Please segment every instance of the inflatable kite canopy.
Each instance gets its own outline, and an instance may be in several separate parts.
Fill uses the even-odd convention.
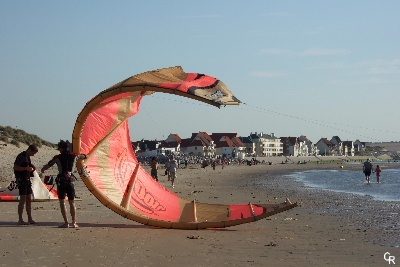
[[[33,172],[33,177],[31,177],[32,187],[32,201],[37,202],[54,201],[58,201],[58,194],[56,188],[50,185],[44,184],[36,171]],[[0,202],[18,202],[20,199],[18,186],[16,181],[12,180],[8,185],[8,186],[4,188],[0,188]]]
[[[106,206],[122,216],[137,222],[147,225],[165,228],[188,229],[221,228],[255,221],[292,208],[297,206],[289,201],[279,204],[256,205],[252,204],[235,204],[229,205],[198,203],[181,197],[170,191],[151,177],[149,173],[140,165],[133,149],[129,131],[128,119],[137,114],[143,97],[157,92],[173,94],[194,99],[218,107],[222,105],[237,105],[241,102],[235,97],[224,83],[213,77],[196,73],[185,73],[181,67],[171,67],[147,72],[133,76],[103,91],[89,101],[78,116],[73,133],[73,151],[78,154],[88,154],[87,160],[78,160],[77,165],[81,177],[88,189]]]

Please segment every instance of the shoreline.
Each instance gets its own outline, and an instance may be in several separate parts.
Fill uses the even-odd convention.
[[[379,245],[383,247],[400,247],[400,242],[397,234],[400,229],[400,225],[398,222],[398,212],[400,209],[400,200],[395,201],[391,200],[383,200],[377,199],[370,195],[366,194],[350,192],[337,191],[329,189],[307,186],[305,183],[294,178],[293,174],[298,173],[316,170],[317,171],[324,171],[316,168],[308,170],[294,171],[287,173],[283,173],[272,179],[263,180],[262,178],[257,180],[252,181],[252,186],[255,187],[262,185],[273,190],[289,194],[300,200],[300,204],[307,207],[310,212],[339,217],[341,221],[349,223],[351,225],[357,225],[369,230],[373,229],[374,233],[368,242]],[[329,167],[326,171],[337,170]],[[361,171],[360,172],[360,182],[363,179]],[[396,167],[400,167],[397,163]]]
[[[284,176],[292,173],[316,169],[321,170],[339,169],[339,165],[335,162],[329,163],[289,164],[225,166],[223,170],[219,165],[215,171],[210,168],[191,167],[179,170],[174,190],[160,169],[159,181],[168,189],[188,199],[206,203],[238,204],[243,203],[281,203],[288,197],[293,202],[297,202],[299,206],[256,222],[221,229],[189,230],[164,229],[145,226],[121,217],[104,206],[87,190],[82,181],[77,182],[77,195],[83,199],[77,202],[77,216],[80,229],[59,229],[62,219],[57,202],[33,202],[33,216],[38,225],[18,226],[16,222],[17,214],[17,203],[0,203],[0,232],[1,266],[21,266],[25,265],[44,266],[97,266],[101,263],[105,266],[213,266],[308,266],[312,265],[351,266],[381,266],[387,263],[383,258],[385,251],[400,258],[400,249],[392,241],[396,239],[400,230],[398,215],[392,214],[399,211],[400,202],[387,203],[362,196],[306,188],[299,182]],[[54,149],[44,150],[39,149],[38,155],[32,158],[33,163],[39,168],[58,152]],[[346,164],[345,169],[362,171],[359,164]],[[1,163],[5,169],[9,164],[3,156]],[[8,157],[14,161],[14,150]],[[392,163],[396,167],[400,167],[399,163]],[[267,184],[260,187],[260,181]]]

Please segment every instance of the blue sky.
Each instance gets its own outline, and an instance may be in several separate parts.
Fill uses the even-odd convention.
[[[337,135],[343,140],[380,141],[400,141],[400,16],[400,1],[237,1],[233,0],[209,1],[8,1],[1,0],[0,5],[0,125],[16,127],[55,143],[60,139],[70,139],[77,116],[87,101],[103,90],[128,77],[145,71],[179,65],[186,71],[208,74],[222,80],[244,104],[220,109],[180,97],[163,94],[156,94],[144,98],[140,114],[130,120],[132,139],[164,139],[171,133],[176,133],[185,138],[198,131],[215,132],[236,132],[243,137],[252,132],[274,133],[278,136],[307,136],[315,143],[322,137]]]

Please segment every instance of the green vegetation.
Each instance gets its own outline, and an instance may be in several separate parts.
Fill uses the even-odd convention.
[[[51,147],[55,147],[55,144],[52,143],[44,140],[40,138],[36,135],[27,133],[23,130],[19,129],[15,129],[9,126],[0,126],[0,141],[2,141],[6,143],[9,143],[18,147],[20,147],[21,143],[26,145],[35,144],[39,147],[43,145],[45,145]]]

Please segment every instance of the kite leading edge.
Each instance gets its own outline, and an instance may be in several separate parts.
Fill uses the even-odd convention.
[[[207,103],[219,107],[223,105],[237,105],[241,102],[235,97],[223,82],[210,76],[196,73],[185,73],[181,67],[171,67],[147,72],[133,76],[101,92],[87,103],[77,118],[73,133],[73,149],[75,153],[88,155],[87,159],[78,161],[77,166],[81,177],[87,187],[102,204],[124,217],[143,224],[153,226],[165,228],[187,229],[221,228],[246,223],[253,222],[297,206],[297,203],[291,203],[287,200],[280,204],[235,204],[229,205],[200,203],[186,199],[170,191],[161,184],[154,180],[151,176],[139,163],[132,147],[129,129],[128,119],[139,112],[141,100],[144,96],[159,92],[179,95]]]

